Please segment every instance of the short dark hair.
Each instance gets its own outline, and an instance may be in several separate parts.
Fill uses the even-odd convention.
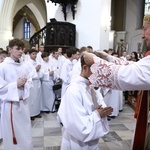
[[[67,57],[70,58],[71,58],[73,54],[77,54],[75,53],[77,52],[75,48],[70,48],[66,50]]]
[[[86,47],[93,50],[93,47],[89,45],[89,46]]]
[[[34,52],[38,53],[38,51],[34,49],[32,49],[28,51],[29,53],[30,54]]]
[[[24,43],[20,40],[16,38],[17,39],[13,39],[9,41],[9,45],[7,45],[11,48],[15,46],[21,47],[23,49],[25,47]]]
[[[8,55],[8,52],[4,50],[0,52],[0,54],[4,54]]]
[[[56,51],[57,53],[58,51],[58,49],[53,49],[52,52],[54,55]]]
[[[30,49],[25,49],[24,52],[25,54],[29,53]]]
[[[81,53],[87,50],[87,47],[84,46],[80,48],[79,51]]]
[[[46,52],[45,52],[43,53],[42,53],[41,57],[44,58],[49,56],[50,55]]]
[[[76,48],[76,52],[79,52],[80,54],[80,49]]]

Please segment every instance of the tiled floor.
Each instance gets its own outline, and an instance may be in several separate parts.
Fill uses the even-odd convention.
[[[102,150],[130,150],[131,144],[131,142],[133,138],[133,134],[136,120],[133,118],[134,114],[133,110],[128,104],[124,105],[123,110],[124,111],[120,112],[119,116],[114,119],[111,119],[111,121],[109,121],[110,131],[107,135],[102,138],[99,139],[99,149]],[[42,118],[38,118],[33,121],[32,122],[32,130],[33,140],[34,150],[60,150],[61,140],[61,127],[57,121],[56,117],[57,113],[52,113],[48,114],[42,113]],[[0,146],[0,150],[3,150],[3,143],[1,142]]]

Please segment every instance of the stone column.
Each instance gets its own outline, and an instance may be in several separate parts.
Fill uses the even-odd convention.
[[[136,15],[136,29],[140,29],[142,27],[143,21],[144,12],[145,2],[144,0],[137,0],[136,2],[137,6]]]
[[[13,17],[14,7],[15,5],[17,0],[1,0],[0,3],[1,4],[0,9],[0,47],[4,48],[5,49],[6,49],[6,45],[7,46],[10,39],[12,39],[12,25]]]

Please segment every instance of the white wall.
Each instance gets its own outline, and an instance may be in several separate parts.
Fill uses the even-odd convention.
[[[113,49],[114,47],[114,43],[115,37],[114,39],[115,35],[115,31],[113,30],[111,30],[109,34],[109,48]]]
[[[110,39],[109,37],[110,33],[111,19],[110,13],[111,7],[111,0],[101,0],[100,11],[98,15],[100,14],[100,19],[101,17],[100,24],[100,37],[99,42],[100,42],[99,44],[100,50],[108,49],[110,48],[109,46],[110,44],[109,45],[110,40],[109,42]],[[97,29],[98,28],[94,29],[97,30]],[[96,24],[96,19],[95,22]],[[93,15],[94,17],[94,14]]]
[[[137,8],[136,0],[127,0],[127,4],[126,17],[126,23],[125,27],[126,25],[125,31],[126,29],[126,41],[129,45],[129,53],[131,53],[133,51],[137,51],[137,43],[142,43],[142,39],[141,36],[142,29],[136,29],[136,20],[137,16],[136,18],[137,12],[136,14]]]
[[[70,22],[75,24],[76,26],[76,33],[77,31],[76,40],[76,46],[79,48],[83,46],[87,46],[90,45],[95,49],[108,49],[109,47],[109,27],[105,32],[105,27],[104,27],[107,22],[108,25],[106,17],[107,18],[110,18],[110,6],[111,0],[79,0],[77,6],[77,11],[75,16],[75,20],[72,19],[72,13],[67,13],[67,22]],[[62,8],[58,5],[56,7],[54,3],[48,3],[47,6],[49,11],[48,12],[48,22],[50,18],[56,18],[57,21],[64,21],[64,17],[62,11],[61,12]]]

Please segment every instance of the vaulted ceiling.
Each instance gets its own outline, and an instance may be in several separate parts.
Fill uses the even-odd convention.
[[[40,26],[35,16],[28,6],[25,6],[21,8],[16,14],[13,20],[13,31],[14,31],[17,25],[20,21],[22,18],[27,17],[30,22],[32,23],[36,30],[37,31],[41,30],[40,29]]]

